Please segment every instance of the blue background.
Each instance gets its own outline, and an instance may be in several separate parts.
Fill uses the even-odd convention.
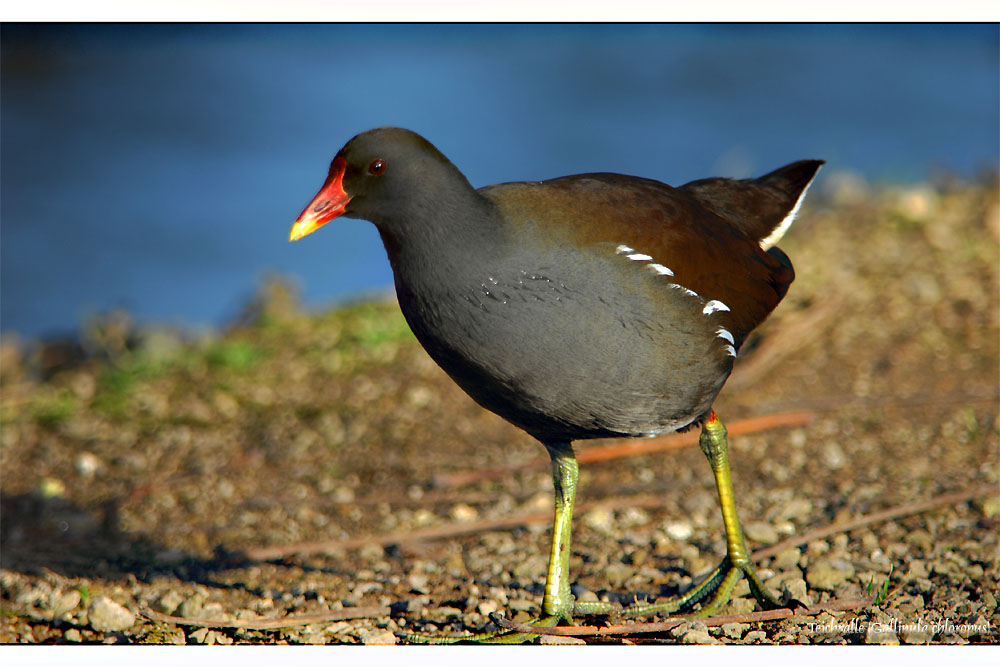
[[[375,229],[367,222],[342,219],[294,245],[287,242],[289,225],[323,182],[330,158],[348,138],[370,127],[395,124],[420,132],[451,158],[476,186],[504,181],[541,179],[585,171],[622,171],[678,184],[710,175],[751,176],[800,158],[826,158],[830,170],[850,170],[876,181],[911,182],[944,170],[969,178],[998,165],[1000,73],[997,26],[593,25],[360,26],[6,25],[2,27],[2,163],[0,167],[0,328],[31,337],[73,331],[86,316],[122,306],[142,322],[216,327],[234,316],[266,274],[292,275],[311,307],[390,287],[391,274]]]

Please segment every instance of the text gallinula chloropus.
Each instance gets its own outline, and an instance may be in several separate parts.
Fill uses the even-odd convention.
[[[433,359],[477,402],[539,439],[552,457],[556,516],[539,625],[553,625],[579,614],[611,613],[615,604],[574,601],[568,571],[572,513],[579,471],[570,442],[585,438],[655,435],[701,423],[700,444],[715,474],[727,536],[727,556],[704,582],[678,599],[628,607],[624,616],[681,610],[702,602],[701,615],[712,615],[726,602],[740,577],[746,576],[755,597],[765,609],[780,604],[759,580],[749,560],[735,506],[724,427],[711,408],[746,337],[780,303],[795,275],[788,257],[775,246],[790,225],[822,160],[798,161],[754,180],[703,179],[675,188],[654,180],[610,173],[582,174],[538,182],[514,182],[474,189],[459,170],[425,139],[406,129],[380,128],[355,136],[336,155],[322,189],[293,224],[289,238],[295,241],[340,215],[370,220],[377,226],[392,266],[399,305],[411,329]],[[498,639],[516,641],[527,637],[510,635]]]

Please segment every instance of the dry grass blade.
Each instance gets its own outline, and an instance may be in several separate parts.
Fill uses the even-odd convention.
[[[361,547],[370,544],[386,545],[440,539],[494,530],[510,529],[518,526],[549,523],[552,519],[552,512],[535,512],[482,520],[434,526],[411,531],[339,540],[328,540],[283,546],[254,548],[243,551],[243,555],[253,560],[273,560],[295,555],[302,556]],[[664,503],[663,497],[650,495],[622,496],[604,500],[581,503],[577,505],[578,510],[584,511],[598,507],[613,509],[624,507],[661,507]]]
[[[365,618],[375,618],[390,615],[390,609],[386,607],[353,607],[326,613],[307,614],[271,619],[258,619],[238,621],[225,621],[203,618],[187,618],[168,615],[146,609],[141,610],[140,614],[148,619],[156,622],[203,627],[257,630],[270,630],[314,624]]]
[[[795,536],[763,549],[754,552],[750,557],[756,561],[779,554],[783,550],[837,534],[854,530],[861,527],[931,510],[940,507],[956,504],[994,493],[1000,492],[1000,484],[979,486],[955,492],[946,493],[929,499],[876,512],[848,521],[836,523]]]

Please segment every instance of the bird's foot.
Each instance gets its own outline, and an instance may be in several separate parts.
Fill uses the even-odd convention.
[[[766,588],[748,559],[741,559],[736,564],[727,555],[703,582],[683,595],[661,602],[638,603],[625,608],[621,614],[622,618],[632,618],[654,614],[670,614],[689,611],[701,601],[702,605],[693,615],[697,617],[708,617],[717,614],[730,599],[733,591],[740,578],[746,577],[752,594],[764,610],[782,608],[782,603]]]

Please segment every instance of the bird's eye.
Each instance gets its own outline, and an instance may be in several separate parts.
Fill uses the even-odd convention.
[[[368,168],[368,172],[373,175],[381,175],[385,170],[386,166],[385,162],[381,159],[375,159],[369,164]]]

